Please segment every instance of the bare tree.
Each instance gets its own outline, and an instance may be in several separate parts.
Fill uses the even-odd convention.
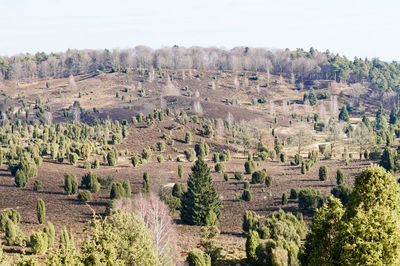
[[[297,150],[298,154],[301,154],[303,147],[307,145],[311,142],[312,138],[311,131],[309,128],[302,126],[304,127],[297,127],[299,128],[295,131],[293,136],[292,137],[292,143],[297,146]]]
[[[53,120],[53,118],[52,113],[48,111],[49,112],[45,112],[43,116],[44,116],[45,120],[47,125],[51,125]]]
[[[364,152],[373,146],[374,142],[373,138],[373,134],[371,130],[362,122],[360,122],[352,133],[352,138],[354,143],[358,145],[359,149],[360,157],[361,160],[362,154]]]
[[[135,209],[140,217],[142,218],[146,226],[152,234],[153,238],[154,247],[157,253],[157,255],[163,265],[173,265],[177,261],[178,255],[177,241],[178,237],[176,231],[173,221],[170,215],[170,211],[167,205],[161,201],[159,197],[153,194],[146,197],[139,193],[134,200]]]

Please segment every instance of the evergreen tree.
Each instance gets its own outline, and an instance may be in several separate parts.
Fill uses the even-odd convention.
[[[151,180],[147,172],[144,172],[143,176],[142,193],[144,193],[145,194],[150,192],[150,191]]]
[[[376,115],[376,129],[386,129],[388,126],[386,118],[386,115],[382,105],[381,104]]]
[[[374,166],[363,171],[355,180],[353,192],[343,217],[341,226],[335,242],[335,255],[338,259],[339,265],[400,265],[400,189],[396,181],[391,174],[386,172],[382,167]]]
[[[339,224],[344,212],[342,205],[338,199],[331,197],[323,206],[322,208],[318,209],[312,222],[311,231],[307,236],[304,246],[304,250],[299,257],[300,261],[302,265],[335,265],[336,259],[338,259],[334,256],[332,248],[334,244],[335,237],[339,229]]]
[[[383,152],[382,156],[381,157],[380,166],[384,167],[387,171],[394,171],[395,169],[394,157],[393,152],[389,147],[386,147]]]
[[[200,158],[199,158],[191,168],[192,172],[190,175],[187,183],[188,191],[183,194],[182,201],[181,220],[187,224],[194,225],[215,225],[219,220],[221,215],[220,211],[222,204],[218,194],[214,186],[208,165]]]
[[[44,224],[43,223],[45,219],[45,213],[46,213],[44,201],[42,199],[38,198],[37,203],[37,217],[40,224]]]
[[[344,182],[344,176],[342,171],[340,170],[342,169],[337,169],[337,176],[336,181],[337,185],[342,185]]]
[[[389,119],[389,123],[393,125],[397,123],[398,119],[397,114],[398,112],[394,104],[391,110]]]
[[[338,118],[340,118],[338,119],[346,122],[349,122],[349,116],[348,111],[346,106],[343,106],[340,111],[339,116]]]
[[[313,89],[311,88],[309,95],[308,93],[308,98],[311,106],[312,106],[316,105],[318,101]]]

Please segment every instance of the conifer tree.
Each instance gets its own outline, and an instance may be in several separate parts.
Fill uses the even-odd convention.
[[[386,129],[388,125],[387,123],[386,116],[385,112],[382,105],[380,105],[379,109],[376,115],[376,129]]]
[[[397,115],[398,112],[395,106],[394,104],[391,110],[389,120],[389,124],[393,124],[392,125],[396,124],[398,120]]]
[[[395,169],[394,156],[392,150],[388,147],[386,147],[381,157],[380,166],[384,167],[387,171],[392,171]]]
[[[38,197],[37,204],[37,217],[40,224],[43,224],[45,217],[45,205],[43,200],[39,198]]]
[[[218,194],[214,186],[208,165],[200,158],[199,158],[191,168],[192,172],[190,175],[187,183],[188,191],[183,194],[182,201],[181,219],[184,223],[192,225],[215,225],[219,220],[221,215],[220,211],[222,204]]]
[[[346,106],[343,106],[340,111],[339,116],[338,118],[340,118],[338,119],[346,122],[349,122],[349,116],[348,111]]]

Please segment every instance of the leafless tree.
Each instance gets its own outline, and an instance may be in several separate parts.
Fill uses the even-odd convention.
[[[352,133],[351,135],[354,143],[358,145],[359,149],[360,157],[361,160],[362,154],[362,153],[372,147],[374,143],[372,131],[362,122],[360,122]]]

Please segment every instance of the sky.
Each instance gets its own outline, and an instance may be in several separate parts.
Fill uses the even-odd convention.
[[[321,51],[329,50],[351,58],[355,56],[372,58],[377,57],[387,61],[400,61],[400,31],[398,15],[400,8],[400,1],[340,0],[329,1],[325,0],[185,0],[106,0],[0,0],[0,56],[8,56],[21,53],[52,52],[64,51],[68,49],[102,49],[125,48],[144,45],[154,48],[176,45],[188,47],[193,46],[211,46],[229,49],[238,46],[274,48],[307,49],[313,47]]]

